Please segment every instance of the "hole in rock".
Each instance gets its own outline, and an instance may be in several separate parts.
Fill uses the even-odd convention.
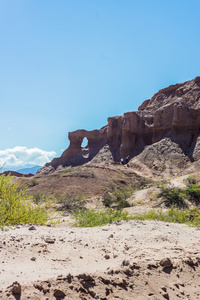
[[[88,144],[88,139],[85,137],[82,142],[81,147],[86,147]]]

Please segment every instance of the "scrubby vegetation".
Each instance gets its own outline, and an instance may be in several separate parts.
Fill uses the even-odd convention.
[[[185,190],[168,185],[161,185],[161,191],[158,195],[157,197],[160,198],[164,199],[165,204],[167,207],[171,207],[172,205],[176,205],[179,207],[185,207],[187,206],[184,200],[185,196],[186,195]]]
[[[64,211],[74,212],[81,209],[84,209],[84,206],[86,202],[86,200],[82,194],[74,194],[66,193],[60,197],[58,202],[60,205],[60,206],[59,210]]]
[[[187,184],[196,184],[197,182],[196,178],[193,176],[189,176],[184,180],[186,183]]]
[[[200,210],[199,208],[189,209],[181,210],[183,209],[178,209],[174,206],[172,206],[168,209],[167,213],[163,213],[161,209],[158,213],[157,211],[153,209],[146,213],[140,216],[136,216],[130,218],[132,219],[137,220],[155,220],[168,222],[179,223],[192,224],[190,225],[199,226],[200,224]]]
[[[80,211],[74,214],[75,222],[73,225],[79,227],[91,227],[100,226],[120,220],[124,220],[128,219],[128,213],[123,211],[119,210],[106,209],[105,211],[95,211],[94,209],[90,209],[85,211]]]
[[[0,178],[0,226],[3,227],[7,225],[24,224],[28,223],[43,224],[47,222],[49,217],[47,208],[48,210],[50,203],[43,205],[38,204],[38,205],[34,204],[33,199],[31,196],[26,195],[26,187],[21,188],[19,183],[12,183],[12,178],[9,176],[1,175]]]
[[[162,210],[157,211],[153,209],[146,213],[142,215],[136,216],[131,216],[126,212],[121,210],[117,210],[107,209],[104,211],[96,211],[92,209],[84,211],[80,211],[74,214],[75,221],[73,225],[79,227],[90,227],[101,226],[120,220],[154,220],[168,222],[190,224],[194,226],[200,226],[200,208],[182,210],[178,209],[174,206],[171,206],[165,214]]]
[[[127,199],[132,195],[134,191],[133,188],[123,188],[119,189],[115,189],[115,190],[111,192],[107,191],[103,194],[103,204],[107,207],[113,207],[119,210],[125,207],[130,207],[131,205],[128,201]]]
[[[186,187],[181,189],[170,185],[164,184],[160,185],[161,191],[157,197],[163,199],[165,203],[166,206],[170,207],[174,205],[178,207],[187,207],[187,205],[185,201],[186,199],[190,201],[192,204],[199,205],[200,203],[200,184],[196,184],[196,178],[190,176],[185,180],[186,184]]]
[[[165,184],[161,184],[160,187],[161,190],[157,197],[162,198],[166,206],[168,206],[168,210],[167,213],[163,213],[162,209],[158,210],[152,209],[146,213],[142,215],[136,216],[131,216],[126,212],[122,210],[124,207],[131,206],[127,200],[133,193],[133,189],[114,189],[112,192],[106,191],[103,196],[103,204],[108,208],[105,210],[97,211],[93,209],[88,210],[84,211],[79,211],[74,214],[75,222],[74,226],[87,227],[100,226],[120,220],[155,220],[169,222],[190,224],[194,226],[200,226],[200,209],[198,206],[200,204],[200,184],[192,183],[190,182],[194,182],[194,178],[188,178],[186,187],[181,189],[170,185]],[[191,209],[187,208],[186,199],[195,204],[197,207]]]
[[[144,178],[146,177],[142,177],[140,178],[136,181],[133,182],[132,187],[134,190],[138,190],[149,187],[153,185],[155,185],[155,181],[151,180],[153,179]]]
[[[47,192],[35,192],[33,195],[33,202],[38,205],[39,204],[45,204],[49,206],[50,206],[53,201],[55,200],[55,196],[52,194],[47,194]]]
[[[200,184],[189,184],[186,189],[186,195],[187,195],[189,200],[192,202],[193,202],[197,205],[199,205],[200,203]]]
[[[62,174],[73,172],[75,171],[75,168],[71,167],[70,167],[66,168],[66,169],[62,171]]]
[[[66,211],[73,214],[75,221],[74,226],[87,227],[100,226],[120,220],[155,220],[191,224],[196,226],[200,226],[200,209],[198,205],[200,204],[200,184],[196,184],[196,179],[192,177],[188,177],[186,181],[187,184],[185,188],[178,188],[165,183],[160,184],[160,193],[156,196],[162,199],[165,205],[169,207],[166,214],[161,210],[152,210],[140,216],[131,216],[122,209],[131,205],[128,200],[134,192],[137,187],[132,184],[125,187],[120,187],[113,183],[103,194],[103,203],[106,208],[103,210],[85,209],[86,200],[82,194],[71,193],[66,192],[55,201],[55,195],[50,196],[46,193],[36,192],[31,196],[27,195],[27,186],[21,187],[21,183],[14,183],[11,176],[0,175],[0,228],[9,225],[32,223],[39,224],[45,224],[49,219],[49,208],[58,202],[58,210],[62,211]],[[190,209],[187,206],[188,200],[191,204],[198,206],[197,207]],[[141,183],[141,188],[152,183],[145,181]],[[37,182],[33,181],[31,185],[37,185]]]
[[[38,183],[39,182],[35,179],[32,179],[29,185],[31,187],[33,187],[37,185]]]

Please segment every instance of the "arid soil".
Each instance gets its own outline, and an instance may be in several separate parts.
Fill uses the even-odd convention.
[[[42,192],[55,193],[56,195],[60,195],[66,192],[79,194],[80,193],[87,197],[91,197],[101,195],[104,191],[108,189],[114,185],[118,187],[124,187],[135,183],[143,179],[143,177],[132,169],[126,166],[123,166],[119,164],[109,164],[105,163],[99,164],[95,164],[87,163],[89,164],[72,168],[70,167],[57,170],[53,173],[45,174],[37,174],[33,177],[23,179],[28,184],[29,188],[29,193],[32,194],[36,192]],[[33,181],[35,181],[36,185],[32,185]]]
[[[56,226],[18,225],[0,233],[0,299],[42,300],[53,299],[127,299],[153,299],[171,299],[200,300],[200,229],[184,225],[151,221],[119,221],[115,223],[93,228],[80,228],[72,227],[69,222],[62,222]],[[23,179],[28,185],[30,194],[47,192],[60,195],[67,190],[71,193],[82,193],[87,199],[87,206],[97,206],[101,201],[101,197],[105,190],[110,190],[114,187],[128,187],[135,184],[138,189],[129,200],[134,206],[125,209],[131,214],[141,214],[153,207],[165,209],[161,200],[157,199],[158,187],[156,182],[161,180],[160,172],[153,176],[150,172],[146,178],[141,176],[148,173],[141,168],[135,169],[117,164],[90,164],[72,169],[63,169],[51,174],[37,175],[33,177]],[[170,181],[176,186],[184,187],[185,179],[188,175],[173,177]],[[195,173],[196,178],[199,179],[199,173]]]
[[[51,227],[24,225],[19,225],[12,229],[0,233],[1,270],[0,275],[0,299],[106,299],[200,299],[200,230],[183,225],[152,221],[119,221],[114,224],[110,224],[106,226],[93,228],[73,228],[64,223],[56,227]]]

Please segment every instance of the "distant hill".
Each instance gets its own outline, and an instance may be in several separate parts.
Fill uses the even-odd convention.
[[[37,172],[41,167],[41,166],[36,165],[32,167],[26,167],[18,169],[16,171],[23,174],[28,174],[29,173],[36,174]]]
[[[28,173],[36,174],[36,172],[42,167],[38,165],[29,164],[25,164],[27,165],[15,167],[11,166],[6,166],[2,168],[2,172],[9,171],[20,172],[18,173],[25,174],[30,174]]]

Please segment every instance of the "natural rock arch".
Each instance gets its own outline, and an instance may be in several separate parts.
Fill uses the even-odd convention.
[[[145,146],[158,142],[167,137],[180,146],[186,156],[191,159],[197,140],[200,135],[200,77],[196,77],[195,79],[182,83],[170,86],[161,90],[157,93],[149,100],[144,101],[137,111],[123,113],[125,115],[108,118],[108,124],[98,130],[89,131],[81,129],[73,132],[69,132],[68,136],[70,143],[69,147],[64,151],[60,158],[56,158],[46,165],[50,165],[55,168],[60,165],[65,166],[73,166],[83,164],[93,159],[106,146],[109,150],[115,162],[119,162],[121,158],[126,158],[128,155],[130,159],[139,154],[144,150]],[[82,147],[82,143],[85,137],[88,141],[87,147]]]

